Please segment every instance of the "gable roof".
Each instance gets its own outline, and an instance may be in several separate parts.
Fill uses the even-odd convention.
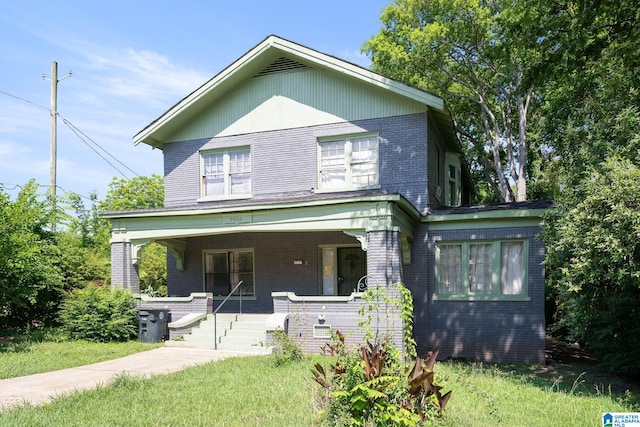
[[[292,69],[309,66],[333,71],[358,80],[364,83],[393,92],[393,93],[423,104],[429,108],[438,122],[441,131],[446,139],[457,140],[451,118],[442,99],[422,90],[404,84],[362,67],[276,36],[272,34],[189,95],[177,103],[135,135],[133,139],[135,144],[145,143],[157,148],[161,148],[166,139],[233,88],[246,80],[263,73],[286,69]]]

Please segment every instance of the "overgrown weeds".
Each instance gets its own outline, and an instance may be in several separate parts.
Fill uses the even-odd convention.
[[[275,344],[273,350],[272,355],[274,366],[280,366],[295,362],[299,362],[303,360],[304,354],[296,341],[285,333],[282,329],[279,329],[274,331]]]
[[[451,395],[451,391],[441,394],[442,386],[436,383],[434,369],[437,353],[430,353],[427,359],[416,358],[412,365],[404,365],[399,351],[387,342],[379,344],[369,342],[358,350],[345,352],[344,336],[337,330],[335,342],[327,344],[324,348],[331,356],[337,356],[337,361],[326,369],[318,362],[312,370],[314,381],[325,389],[323,409],[320,415],[320,425],[377,426],[416,426],[437,421],[441,416]]]

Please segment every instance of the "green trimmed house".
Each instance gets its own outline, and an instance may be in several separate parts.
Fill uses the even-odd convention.
[[[535,202],[469,207],[471,186],[449,113],[440,98],[358,66],[271,35],[135,135],[134,140],[164,151],[165,208],[103,213],[112,223],[112,284],[139,292],[138,262],[141,248],[154,241],[168,248],[168,298],[143,300],[147,305],[171,308],[171,337],[204,328],[198,325],[213,311],[265,315],[268,344],[271,330],[282,328],[308,352],[318,352],[333,330],[342,330],[351,344],[362,342],[362,291],[366,285],[386,287],[391,298],[398,298],[392,284],[403,283],[414,295],[415,337],[420,355],[439,348],[441,356],[467,357],[487,361],[513,360],[535,363],[544,362],[544,245],[536,239],[547,202]],[[372,329],[391,334],[401,346],[402,326],[397,308],[392,304],[372,314]],[[215,347],[224,340],[215,335]]]

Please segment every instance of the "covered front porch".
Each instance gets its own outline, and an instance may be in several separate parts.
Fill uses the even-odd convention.
[[[168,248],[167,268],[169,298],[185,298],[194,293],[203,293],[211,298],[209,312],[217,310],[223,299],[229,297],[224,306],[218,310],[222,313],[256,313],[277,314],[270,323],[282,328],[297,339],[306,351],[317,351],[326,340],[330,330],[352,331],[353,340],[358,340],[356,319],[361,306],[361,294],[357,284],[366,276],[369,286],[385,287],[402,281],[403,264],[411,263],[411,244],[414,228],[419,222],[419,213],[400,195],[352,195],[324,197],[318,195],[265,204],[250,200],[219,203],[189,208],[104,213],[113,223],[112,246],[112,284],[140,293],[137,269],[141,247],[152,242],[163,244]],[[242,279],[243,285],[233,292],[233,286]],[[172,315],[172,323],[181,320]],[[393,323],[402,330],[398,320]]]

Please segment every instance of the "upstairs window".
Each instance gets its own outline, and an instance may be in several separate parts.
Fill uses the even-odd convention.
[[[361,135],[341,138],[323,140],[319,141],[319,188],[323,191],[333,191],[375,188],[379,187],[379,175],[378,158],[379,144],[377,135]]]
[[[447,152],[445,156],[446,185],[445,190],[445,204],[449,206],[459,206],[461,203],[461,164],[459,156],[453,153]]]
[[[249,148],[243,148],[239,149],[231,149],[201,152],[202,168],[202,194],[203,198],[223,198],[246,197],[251,196],[251,157]]]
[[[437,289],[436,298],[440,299],[499,300],[497,299],[528,300],[526,279],[527,275],[527,246],[526,241],[520,240],[512,241],[496,241],[482,242],[474,241],[437,243],[436,248],[436,273]]]

